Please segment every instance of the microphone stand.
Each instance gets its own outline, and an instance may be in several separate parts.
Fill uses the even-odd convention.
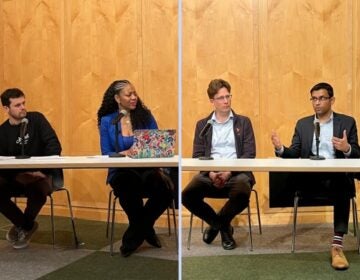
[[[313,160],[325,160],[325,157],[319,155],[319,147],[320,141],[319,137],[316,137],[316,155],[314,155],[310,156],[310,159]]]
[[[118,137],[119,131],[119,122],[116,122],[115,127],[115,148],[116,152],[112,154],[109,154],[109,157],[125,157],[125,155],[119,153],[120,148],[119,147],[119,141]]]
[[[20,130],[21,128],[20,134],[21,138],[20,136],[21,142],[21,155],[19,155],[15,156],[15,159],[27,159],[31,157],[27,155],[25,155],[25,136],[26,124],[22,123],[21,127]]]

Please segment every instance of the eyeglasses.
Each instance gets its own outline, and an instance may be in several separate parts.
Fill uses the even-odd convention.
[[[227,95],[219,97],[213,98],[213,100],[219,101],[223,101],[227,100],[227,101],[231,99],[232,97],[232,95],[230,94],[228,95]]]
[[[311,97],[310,100],[311,102],[316,103],[317,101],[322,102],[323,102],[330,99],[332,97],[321,96],[319,97]]]

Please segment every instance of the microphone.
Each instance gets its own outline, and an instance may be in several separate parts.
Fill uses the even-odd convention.
[[[317,140],[319,140],[320,134],[320,124],[319,120],[315,120],[314,124],[314,128],[315,138]]]
[[[24,151],[25,145],[25,136],[27,128],[28,122],[29,122],[27,118],[23,118],[21,121],[20,131],[21,149],[21,155],[15,156],[16,159],[26,159],[31,157],[27,155],[26,156]]]
[[[202,139],[208,134],[209,130],[212,126],[213,122],[210,118],[202,129],[199,134],[199,138]],[[202,160],[213,160],[213,157],[209,156],[201,156],[197,159]],[[205,144],[205,151],[207,150],[208,144],[206,137],[204,140]]]
[[[127,116],[127,111],[123,109],[124,110],[121,110],[117,116],[112,120],[112,124],[114,125],[118,123],[126,114]]]
[[[210,120],[212,119],[208,120],[206,124],[200,132],[199,137],[201,139],[203,139],[204,136],[207,135],[208,132],[212,125],[212,120]]]
[[[320,123],[318,119],[315,119],[314,124],[314,129],[316,149],[316,155],[312,156],[310,156],[310,159],[315,160],[323,160],[326,158],[324,157],[319,155],[319,151],[320,137]]]

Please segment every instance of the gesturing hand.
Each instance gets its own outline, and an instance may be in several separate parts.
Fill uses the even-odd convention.
[[[273,146],[274,144],[275,149],[279,150],[283,146],[279,137],[275,130],[273,130],[271,134],[271,139]]]
[[[350,148],[350,143],[349,145],[347,137],[346,133],[346,130],[343,131],[343,136],[342,138],[334,137],[332,139],[333,146],[338,150],[344,152],[344,153],[349,152]]]

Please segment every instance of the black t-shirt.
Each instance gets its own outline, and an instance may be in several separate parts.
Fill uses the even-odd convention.
[[[43,114],[36,112],[28,112],[26,116],[28,120],[27,128],[25,132],[24,140],[24,154],[31,156],[41,156],[60,155],[61,151],[61,146],[57,136],[54,130]],[[21,125],[11,125],[8,119],[0,127],[0,156],[14,156],[21,155],[21,146],[20,129]],[[5,171],[0,173],[2,174],[7,173],[8,175],[9,171]]]

